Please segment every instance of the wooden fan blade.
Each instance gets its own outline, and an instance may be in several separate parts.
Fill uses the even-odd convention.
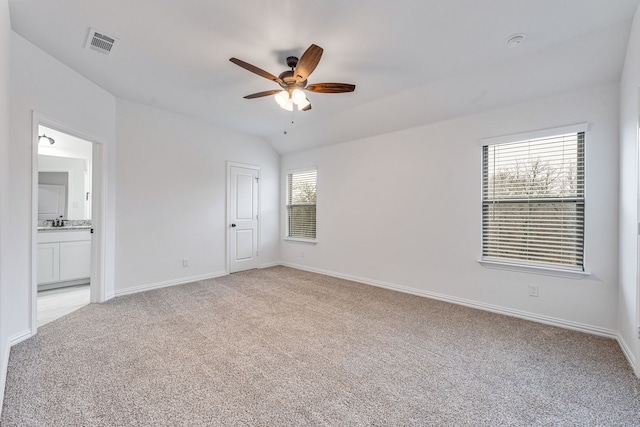
[[[243,68],[260,76],[268,79],[278,83],[282,83],[282,80],[278,77],[253,65],[239,59],[235,58],[228,59],[233,63]]]
[[[297,82],[302,82],[306,80],[310,74],[314,71],[318,64],[321,58],[323,52],[322,48],[314,44],[312,44],[303,54],[300,58],[298,62],[294,72],[294,76]]]
[[[301,110],[302,111],[308,111],[312,109],[312,107],[310,103],[309,105],[308,105]]]
[[[245,99],[251,99],[268,96],[270,95],[274,95],[282,91],[282,89],[275,89],[277,90],[272,90],[260,92],[244,96]]]
[[[321,93],[338,93],[353,92],[355,89],[355,85],[351,84],[341,83],[317,83],[315,84],[311,84],[306,87],[306,91]]]

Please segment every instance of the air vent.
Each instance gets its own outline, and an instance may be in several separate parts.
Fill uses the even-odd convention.
[[[90,28],[90,29],[85,48],[108,55],[113,51],[114,45],[117,39],[96,31],[95,29]]]

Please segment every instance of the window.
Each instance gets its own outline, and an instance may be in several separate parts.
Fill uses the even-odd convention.
[[[547,137],[506,142],[502,137],[492,145],[483,145],[483,182],[482,261],[496,261],[568,270],[584,271],[584,243],[584,130]]]
[[[287,176],[287,199],[286,203],[287,211],[287,238],[316,240],[316,185],[317,171],[313,169],[289,173]]]

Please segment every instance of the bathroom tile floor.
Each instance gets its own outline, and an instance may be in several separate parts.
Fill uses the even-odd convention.
[[[38,328],[50,322],[74,311],[90,303],[90,286],[88,285],[82,285],[55,289],[38,292],[37,309],[37,320]]]

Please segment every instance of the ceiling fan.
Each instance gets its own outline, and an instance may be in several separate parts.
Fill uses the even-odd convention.
[[[294,56],[289,56],[286,60],[286,65],[292,69],[282,72],[278,77],[255,66],[236,58],[230,58],[231,62],[247,70],[277,83],[282,87],[277,89],[260,92],[244,96],[245,99],[251,99],[274,95],[277,102],[284,110],[293,111],[294,104],[300,111],[307,111],[311,109],[311,104],[303,91],[318,93],[340,93],[351,92],[355,91],[355,85],[344,83],[322,83],[308,84],[307,79],[317,66],[324,50],[313,43],[302,55],[299,59]]]

